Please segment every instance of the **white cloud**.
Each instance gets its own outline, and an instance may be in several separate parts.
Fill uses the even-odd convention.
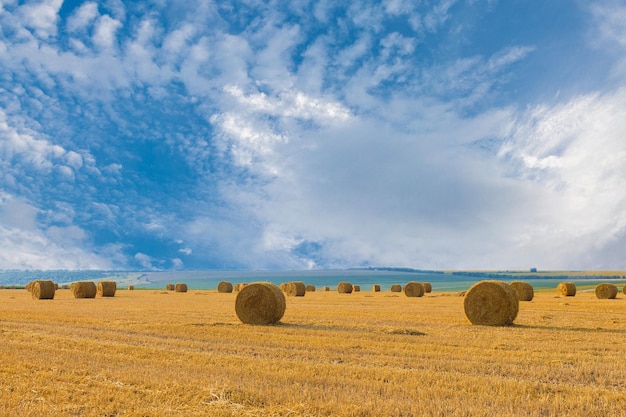
[[[26,27],[34,29],[36,35],[45,39],[56,35],[57,31],[58,12],[64,0],[44,0],[37,3],[28,3],[20,6],[19,13],[22,20],[22,24]]]
[[[110,49],[116,47],[116,32],[123,24],[119,21],[114,19],[107,15],[103,15],[98,20],[95,26],[95,30],[92,38],[95,45],[96,45],[103,49]]]
[[[99,16],[98,7],[97,3],[93,2],[86,2],[81,5],[67,20],[67,27],[70,32],[76,32],[74,31],[84,30]]]
[[[65,226],[54,226],[43,230],[36,220],[40,211],[24,200],[17,199],[5,193],[0,201],[0,258],[0,264],[2,268],[9,269],[108,269],[114,267],[112,263],[88,250],[85,231],[75,225]]]
[[[626,48],[626,5],[619,1],[609,1],[599,2],[597,1],[590,4],[590,8],[593,16],[597,21],[597,31],[602,41],[616,42],[624,48]]]
[[[139,252],[135,254],[134,259],[140,264],[142,268],[149,269],[149,270],[154,269],[153,263],[155,259],[146,254]]]

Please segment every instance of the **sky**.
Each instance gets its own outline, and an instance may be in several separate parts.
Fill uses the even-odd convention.
[[[268,1],[254,0],[169,2],[164,0],[36,1],[0,0],[0,269],[295,269],[391,266],[425,269],[626,269],[626,2],[617,0],[456,0]]]

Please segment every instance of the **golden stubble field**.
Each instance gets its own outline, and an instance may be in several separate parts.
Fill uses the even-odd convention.
[[[537,292],[533,301],[520,303],[520,312],[513,327],[471,326],[463,313],[463,297],[434,292],[423,298],[410,298],[390,292],[341,294],[334,292],[307,293],[305,297],[287,297],[287,309],[280,325],[252,326],[241,324],[234,313],[235,294],[221,294],[214,291],[167,292],[158,290],[118,290],[114,298],[74,299],[69,290],[58,290],[54,300],[33,300],[25,290],[0,290],[0,416],[445,416],[626,416],[626,299],[621,290],[616,300],[597,300],[592,292],[580,292],[574,297],[558,297],[554,290]]]

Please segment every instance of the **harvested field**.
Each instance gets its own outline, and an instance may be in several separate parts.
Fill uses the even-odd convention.
[[[593,292],[580,289],[576,297],[555,297],[554,290],[536,290],[533,301],[521,304],[515,323],[508,327],[472,326],[465,317],[462,298],[450,293],[425,294],[423,298],[393,297],[387,292],[363,292],[346,295],[321,291],[287,299],[287,308],[279,325],[254,326],[241,323],[234,312],[236,294],[189,290],[190,296],[176,297],[161,290],[119,291],[114,298],[74,299],[71,291],[59,290],[52,301],[40,302],[24,290],[0,290],[0,358],[0,416],[282,416],[488,416],[622,416],[626,407],[626,363],[623,359],[623,342],[626,335],[626,298],[620,293],[614,301],[598,300]]]

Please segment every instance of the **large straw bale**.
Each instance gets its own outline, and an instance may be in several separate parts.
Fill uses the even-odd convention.
[[[328,286],[324,286],[323,289],[324,292],[326,292],[330,291],[330,287]]]
[[[53,299],[55,294],[55,286],[53,281],[47,280],[34,280],[31,288],[31,292],[32,298],[37,299]]]
[[[425,294],[425,289],[422,283],[414,282],[408,282],[404,287],[404,294],[408,297],[421,297]]]
[[[316,290],[316,289],[315,285],[309,284],[305,287],[306,292],[315,292]]]
[[[562,282],[558,284],[557,289],[558,294],[562,296],[575,296],[576,294],[576,285],[572,282]]]
[[[373,284],[372,287],[372,292],[380,292],[381,290],[381,286],[378,284]]]
[[[360,285],[353,285],[353,292],[360,292],[361,290]]]
[[[515,281],[510,284],[517,293],[519,301],[531,301],[534,297],[534,290],[533,286],[529,283],[521,281]]]
[[[167,285],[166,283],[166,291],[174,291],[175,289],[175,284],[168,283]]]
[[[135,289],[136,288],[132,285],[128,285],[127,289],[131,291]]]
[[[465,314],[472,324],[481,325],[499,326],[512,324],[518,313],[519,309],[519,302],[516,291],[508,284],[501,281],[489,280],[485,280],[474,284],[466,293],[464,300],[464,306]]]
[[[351,283],[347,282],[340,282],[337,287],[337,292],[340,293],[348,294],[352,293],[353,289],[353,285]]]
[[[34,284],[35,281],[30,281],[32,282],[27,283],[25,287],[26,291],[31,292],[32,292],[32,288]]]
[[[625,285],[622,290],[622,293],[626,294],[626,285]]]
[[[97,287],[97,294],[101,296],[102,297],[113,297],[115,296],[116,288],[116,282],[114,281],[103,280],[98,282]]]
[[[285,292],[287,291],[287,287],[289,283],[287,282],[282,282],[284,283],[280,283],[279,287],[281,290],[281,291]]]
[[[618,291],[618,287],[616,285],[609,283],[602,283],[597,285],[595,289],[595,294],[598,299],[615,299],[617,295]]]
[[[217,289],[219,293],[232,293],[234,288],[232,282],[222,281],[218,283]]]
[[[393,292],[402,292],[402,286],[399,284],[393,284],[392,286],[391,284],[390,291]]]
[[[70,288],[75,298],[95,298],[97,292],[97,288],[95,283],[91,281],[78,281],[71,284]]]
[[[431,293],[432,291],[432,284],[428,282],[423,282],[421,283],[424,288],[424,292],[427,293]]]
[[[286,307],[286,299],[279,287],[271,283],[265,282],[255,282],[247,285],[240,289],[237,295],[235,303],[235,311],[238,318],[245,324],[264,325],[277,323],[283,317]]]
[[[188,290],[187,284],[183,283],[177,283],[175,286],[175,292],[177,292],[186,293]]]
[[[296,296],[300,297],[305,295],[306,291],[306,287],[304,283],[300,281],[292,281],[287,284],[284,291],[287,296]]]

